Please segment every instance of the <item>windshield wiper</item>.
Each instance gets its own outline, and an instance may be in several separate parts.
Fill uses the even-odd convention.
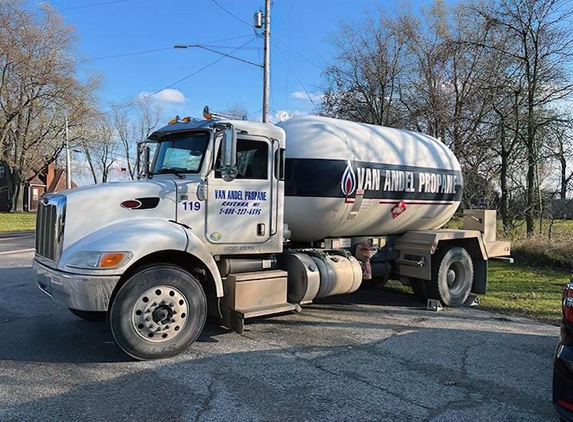
[[[180,171],[174,168],[163,168],[154,174],[173,174],[182,179],[186,177],[180,173]]]

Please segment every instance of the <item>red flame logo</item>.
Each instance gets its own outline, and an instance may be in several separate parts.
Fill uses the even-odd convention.
[[[343,193],[346,197],[350,196],[355,191],[356,187],[356,176],[349,160],[347,166],[342,176],[341,183],[341,189]]]

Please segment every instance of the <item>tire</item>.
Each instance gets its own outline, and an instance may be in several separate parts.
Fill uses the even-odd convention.
[[[153,265],[142,269],[129,278],[119,290],[113,301],[110,311],[110,324],[113,337],[121,349],[129,355],[138,360],[146,360],[166,358],[179,354],[195,341],[202,331],[205,324],[207,313],[207,302],[204,290],[197,279],[182,268],[172,265]]]
[[[107,313],[104,311],[100,312],[96,311],[86,311],[69,308],[69,309],[73,314],[82,319],[89,322],[102,322],[106,320]]]
[[[434,267],[434,276],[432,281],[428,287],[432,298],[439,299],[444,306],[455,307],[461,306],[467,299],[471,291],[474,275],[473,262],[468,252],[463,247],[450,247],[435,256]]]

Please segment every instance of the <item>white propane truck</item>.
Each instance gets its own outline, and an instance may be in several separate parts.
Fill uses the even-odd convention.
[[[34,269],[39,288],[79,316],[89,320],[107,316],[114,339],[127,354],[141,360],[171,357],[186,349],[201,333],[209,312],[230,329],[241,333],[246,318],[301,310],[301,305],[311,304],[314,299],[355,292],[362,283],[384,284],[389,278],[400,280],[421,297],[440,300],[446,306],[461,306],[471,293],[485,294],[488,258],[510,255],[509,243],[495,241],[495,211],[471,211],[464,216],[464,230],[440,230],[458,208],[462,194],[462,173],[456,157],[441,141],[419,133],[315,116],[297,116],[276,125],[208,116],[204,119],[176,119],[153,133],[142,147],[143,176],[136,181],[86,186],[42,197],[37,217]],[[150,142],[156,150],[150,160]]]

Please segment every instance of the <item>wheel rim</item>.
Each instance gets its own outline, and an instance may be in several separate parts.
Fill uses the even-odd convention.
[[[132,310],[132,322],[134,330],[143,338],[148,341],[157,342],[163,342],[172,339],[181,333],[187,322],[189,306],[187,299],[179,290],[171,286],[165,285],[159,285],[146,290],[138,299],[135,303]]]
[[[465,267],[461,262],[457,261],[451,264],[447,272],[447,280],[448,288],[452,294],[457,294],[462,288],[464,284],[463,280],[464,280],[466,276]]]

